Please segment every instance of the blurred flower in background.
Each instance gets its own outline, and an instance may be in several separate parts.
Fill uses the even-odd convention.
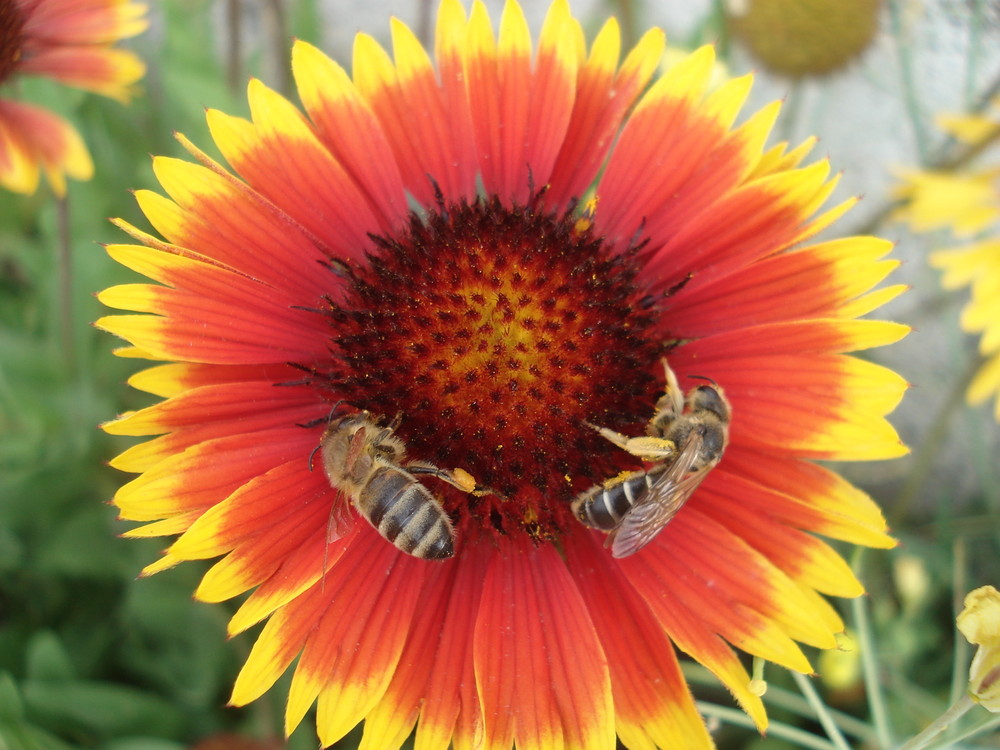
[[[796,78],[832,73],[843,68],[856,59],[871,45],[877,35],[882,4],[881,0],[726,0],[728,28],[769,71]]]
[[[970,667],[968,692],[974,701],[993,712],[1000,712],[1000,593],[994,586],[984,586],[971,591],[964,600],[964,608],[956,620],[957,627],[965,638],[972,644],[979,646]]]
[[[37,189],[40,172],[44,172],[57,196],[65,193],[67,177],[85,181],[93,175],[93,164],[85,144],[73,126],[61,117],[45,109],[16,99],[18,78],[22,76],[44,76],[63,84],[127,102],[133,94],[133,85],[144,75],[144,63],[133,52],[112,48],[115,42],[138,34],[147,28],[146,5],[129,0],[0,0],[0,102],[0,186],[19,193],[30,194]]]
[[[181,137],[198,164],[158,156],[152,166],[168,197],[139,190],[139,206],[164,240],[119,221],[140,244],[109,246],[111,257],[158,283],[115,286],[99,295],[107,306],[139,313],[103,317],[97,324],[132,344],[120,354],[169,361],[134,375],[132,384],[165,400],[105,425],[113,435],[158,436],[117,456],[114,466],[141,475],[119,490],[114,501],[136,537],[181,536],[146,573],[222,555],[196,591],[204,601],[224,601],[254,589],[229,623],[232,635],[268,619],[232,692],[236,706],[258,699],[296,660],[284,722],[290,733],[316,703],[318,737],[329,746],[365,719],[362,748],[397,748],[416,726],[417,748],[612,747],[708,747],[712,745],[680,670],[674,645],[713,671],[762,730],[767,724],[764,705],[732,645],[805,674],[813,668],[797,642],[832,649],[845,624],[821,594],[857,597],[864,589],[840,556],[816,534],[880,548],[894,545],[871,498],[813,460],[869,460],[907,452],[887,419],[908,386],[895,372],[847,354],[900,340],[906,326],[858,319],[900,293],[901,287],[876,288],[895,267],[889,242],[868,236],[806,244],[856,203],[851,199],[822,210],[835,186],[826,160],[803,165],[813,143],[764,149],[780,105],[770,104],[734,125],[752,83],[748,75],[708,89],[716,58],[709,46],[688,55],[651,84],[665,45],[658,29],[647,33],[621,64],[618,25],[609,20],[589,48],[565,1],[552,4],[535,51],[519,5],[508,3],[495,36],[485,7],[444,0],[438,19],[435,64],[405,24],[392,23],[393,58],[365,33],[356,37],[352,76],[310,44],[296,43],[291,65],[306,114],[256,79],[249,84],[250,121],[209,110],[211,136],[237,176]],[[617,561],[569,509],[576,494],[641,463],[587,427],[586,421],[640,435],[664,389],[663,355],[687,388],[696,375],[713,379],[733,403],[730,443],[725,455],[676,518],[641,552]],[[332,404],[391,417],[412,458],[466,470],[495,492],[476,497],[427,478],[455,525],[454,559],[430,562],[403,553],[366,522],[331,535],[331,507],[338,498],[323,471],[309,469]],[[601,173],[593,203],[577,204]]]
[[[1000,234],[1000,167],[975,168],[959,165],[949,169],[925,171],[909,170],[899,172],[902,182],[893,193],[904,203],[895,213],[895,218],[907,222],[914,231],[925,232],[946,228],[958,236],[977,236],[975,240],[963,246],[940,250],[929,257],[931,265],[944,271],[942,283],[947,290],[970,286],[971,298],[962,313],[961,327],[969,333],[981,333],[979,349],[985,361],[970,383],[967,393],[969,404],[977,405],[996,395],[994,417],[1000,422]],[[993,111],[982,115],[938,117],[940,129],[971,148],[966,153],[966,161],[997,140],[1000,135],[998,103],[994,102]]]

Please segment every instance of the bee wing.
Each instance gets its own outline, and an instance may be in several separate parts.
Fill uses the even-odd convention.
[[[706,466],[692,474],[691,468],[700,451],[702,439],[696,432],[692,432],[675,460],[660,476],[645,495],[637,501],[607,538],[606,546],[610,545],[613,558],[621,558],[633,554],[651,542],[672,519],[701,483],[711,466]]]
[[[326,541],[327,545],[348,535],[353,528],[356,516],[352,509],[347,495],[338,490],[331,506],[326,529]]]
[[[366,443],[366,427],[362,425],[350,436],[350,443],[347,455],[344,462],[344,466],[348,468],[348,474],[355,464],[365,447]]]

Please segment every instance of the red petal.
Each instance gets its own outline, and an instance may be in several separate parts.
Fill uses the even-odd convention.
[[[607,661],[584,602],[562,559],[551,545],[536,546],[526,538],[503,542],[488,571],[474,637],[474,654],[477,684],[483,707],[485,723],[484,748],[508,750],[514,741],[521,750],[552,749],[567,747],[615,748],[611,687]]]
[[[576,534],[565,537],[567,564],[585,600],[609,662],[617,733],[627,747],[662,747],[711,748],[713,743],[697,710],[667,634],[629,581],[608,555],[594,534]]]

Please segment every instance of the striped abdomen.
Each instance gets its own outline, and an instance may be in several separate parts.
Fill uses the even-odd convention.
[[[454,556],[454,531],[450,520],[441,505],[428,489],[411,475],[396,467],[384,465],[374,471],[358,494],[356,502],[358,509],[385,538],[405,553],[424,559],[442,559]]]
[[[659,476],[667,468],[665,464],[659,464],[646,471],[637,471],[619,476],[603,484],[597,485],[578,496],[572,503],[572,509],[577,518],[586,526],[604,531],[610,531],[616,528],[631,507],[648,492]]]

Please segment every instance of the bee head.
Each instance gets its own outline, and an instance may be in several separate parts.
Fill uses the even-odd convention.
[[[701,385],[691,391],[688,398],[690,411],[695,411],[709,412],[715,415],[724,423],[729,423],[731,411],[728,402],[725,398],[720,387],[711,380],[712,385]]]

